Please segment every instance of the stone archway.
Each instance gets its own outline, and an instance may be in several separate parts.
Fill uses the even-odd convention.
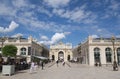
[[[60,61],[64,61],[64,52],[62,51],[61,50],[58,54],[58,60]]]

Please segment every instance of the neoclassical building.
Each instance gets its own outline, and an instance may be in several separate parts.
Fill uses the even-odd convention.
[[[69,43],[65,44],[61,42],[59,43],[54,45],[50,45],[50,53],[49,58],[56,61],[58,60],[62,60],[66,61],[71,60],[73,56],[72,51],[72,44]]]
[[[11,44],[16,46],[18,50],[17,51],[17,56],[24,57],[27,62],[29,62],[33,59],[32,58],[37,57],[41,58],[39,57],[43,58],[44,57],[49,58],[49,52],[48,48],[45,47],[45,46],[38,43],[31,37],[33,36],[31,36],[27,38],[19,37],[15,38],[17,37],[7,37],[3,39],[4,38],[0,37],[0,53],[3,53],[1,52],[2,46],[3,48],[6,44],[7,45]]]
[[[115,62],[116,60],[119,65],[120,63],[120,38],[115,38],[114,41],[114,46],[113,48],[113,43],[111,39],[112,38],[94,38],[91,36],[90,35],[86,41],[81,43],[80,45],[80,49],[81,55],[83,59],[82,63],[89,64],[87,65],[94,66],[96,62],[100,63],[99,62],[103,65],[109,64],[113,64],[114,58],[115,56]],[[113,50],[113,49],[115,49],[115,54]]]

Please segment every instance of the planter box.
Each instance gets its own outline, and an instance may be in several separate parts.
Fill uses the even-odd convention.
[[[3,65],[2,70],[2,74],[5,75],[9,75],[9,76],[15,73],[15,66],[13,65]]]

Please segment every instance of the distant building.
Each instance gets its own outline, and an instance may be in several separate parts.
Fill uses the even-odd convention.
[[[73,56],[72,51],[72,44],[68,43],[69,44],[65,44],[61,42],[59,43],[54,45],[50,45],[50,54],[49,58],[56,61],[58,60],[62,61],[62,60],[66,61],[71,60]]]
[[[47,49],[48,48],[43,45],[39,44],[35,41],[34,40],[31,35],[29,38],[28,36],[28,39],[20,37],[14,38],[16,37],[7,37],[3,39],[4,38],[0,37],[0,53],[2,53],[1,48],[2,50],[2,47],[6,46],[4,45],[9,45],[10,44],[14,45],[18,48],[17,52],[17,56],[22,57],[24,57],[28,63],[29,62],[31,61],[33,57],[37,57],[36,56],[40,58],[41,57],[43,57],[48,58],[49,56],[49,50]]]
[[[81,46],[79,45],[75,47],[75,49],[74,47],[72,51],[73,53],[73,60],[77,62],[82,64],[83,57],[81,55]]]
[[[101,63],[103,65],[109,64],[113,64],[114,58],[113,44],[111,40],[111,38],[94,38],[91,36],[89,36],[87,40],[85,42],[81,43],[80,48],[81,46],[81,56],[83,57],[83,61],[82,62],[91,66],[94,66],[96,62],[97,63]],[[116,59],[115,59],[120,66],[120,38],[115,38],[114,46],[115,50],[115,55]]]

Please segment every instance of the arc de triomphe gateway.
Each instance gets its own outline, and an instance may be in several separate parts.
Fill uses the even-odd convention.
[[[67,61],[71,60],[73,57],[72,48],[72,44],[71,43],[67,43],[65,44],[61,42],[59,43],[54,45],[50,45],[50,59],[57,61],[58,60],[63,61],[61,60]]]

